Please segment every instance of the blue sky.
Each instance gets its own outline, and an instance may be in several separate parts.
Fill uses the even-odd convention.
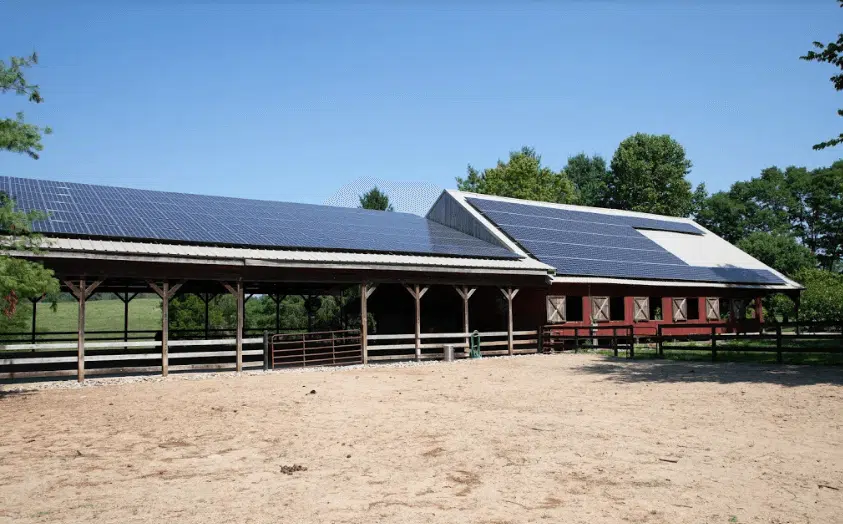
[[[10,154],[0,155],[0,174],[144,188],[319,203],[345,183],[363,175],[398,180],[425,180],[450,188],[469,164],[485,168],[524,144],[535,147],[549,166],[561,169],[568,156],[584,151],[610,157],[621,140],[634,132],[668,133],[682,143],[694,165],[690,178],[717,191],[770,165],[824,166],[843,156],[843,147],[815,153],[810,145],[839,133],[843,120],[834,113],[843,103],[829,81],[833,68],[798,60],[814,40],[830,41],[843,29],[843,12],[834,0],[722,1],[502,2],[402,2],[398,8],[372,1],[355,4],[326,0],[309,7],[291,2],[230,6],[215,2],[89,2],[70,10],[58,3],[3,2],[0,56],[39,51],[41,64],[29,74],[41,86],[46,102],[37,107],[9,94],[0,98],[0,115],[25,110],[28,121],[54,127],[40,161]]]

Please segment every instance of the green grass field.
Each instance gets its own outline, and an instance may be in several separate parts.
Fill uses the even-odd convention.
[[[123,302],[117,299],[91,301],[86,304],[86,331],[123,331],[124,312]],[[37,313],[37,329],[38,333],[76,332],[78,319],[78,306],[76,302],[60,302],[56,311],[52,311],[47,304],[39,306]],[[160,300],[152,298],[142,298],[138,297],[129,303],[129,330],[157,330],[161,328],[161,317]]]

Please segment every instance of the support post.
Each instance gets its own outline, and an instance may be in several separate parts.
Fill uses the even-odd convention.
[[[242,280],[237,280],[235,287],[225,282],[221,282],[222,286],[230,293],[235,296],[237,307],[236,345],[236,372],[242,372],[242,358],[244,318],[244,293]]]
[[[508,288],[504,289],[499,289],[507,300],[508,320],[507,326],[508,340],[508,354],[513,356],[514,350],[513,320],[513,314],[512,301],[517,294],[519,289]]]
[[[85,350],[84,346],[85,342],[85,316],[86,300],[102,282],[102,280],[98,280],[86,286],[86,281],[84,277],[79,280],[78,287],[73,281],[64,281],[65,285],[69,288],[71,292],[78,300],[78,334],[77,357],[77,376],[79,382],[84,382],[84,377],[85,367],[84,362]]]
[[[280,295],[276,295],[274,299],[275,303],[275,327],[276,333],[280,333],[280,306],[283,299]]]
[[[204,339],[208,341],[210,333],[209,316],[209,303],[211,299],[211,295],[208,293],[204,293],[203,297],[204,307]]]
[[[147,281],[150,287],[162,300],[162,336],[161,340],[162,370],[162,376],[166,377],[168,374],[168,360],[169,316],[169,301],[181,287],[184,283],[180,282],[171,287],[168,281],[164,281],[160,287],[155,282]]]
[[[776,326],[776,337],[777,359],[777,363],[783,363],[782,345],[783,341],[782,336],[782,330],[781,325],[777,323]]]
[[[124,305],[124,320],[123,325],[124,323],[124,342],[128,342],[128,325],[129,307],[129,303],[128,292],[126,292],[125,297],[123,301]]]
[[[428,286],[421,288],[418,284],[412,285],[414,286],[405,285],[405,287],[409,293],[413,296],[415,304],[415,357],[416,361],[421,361],[421,353],[420,330],[421,326],[420,315],[420,301],[429,288]]]
[[[717,335],[716,326],[711,326],[711,345],[712,357],[712,361],[717,361],[717,350],[716,339]]]
[[[475,292],[477,288],[470,288],[467,286],[453,286],[462,299],[463,301],[463,330],[466,334],[465,343],[466,345],[465,352],[468,353],[470,344],[469,339],[470,334],[469,317],[469,300]]]
[[[31,343],[34,344],[36,343],[36,338],[37,328],[36,330],[37,322],[37,303],[44,297],[40,297],[36,298],[31,298],[32,306],[32,311],[31,334]]]
[[[662,333],[662,326],[657,324],[657,340],[658,358],[664,358],[664,353]]]
[[[269,334],[267,330],[264,330],[263,337],[263,370],[268,372],[269,366]]]
[[[367,340],[368,332],[368,316],[367,305],[368,299],[378,286],[364,282],[360,286],[361,312],[361,326],[360,331],[361,341],[362,361],[364,365],[368,363],[368,344]]]

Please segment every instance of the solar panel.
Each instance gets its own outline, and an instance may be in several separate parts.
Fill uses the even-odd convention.
[[[0,190],[15,198],[18,209],[46,211],[50,218],[35,224],[35,229],[41,233],[119,239],[152,240],[234,246],[313,249],[457,256],[488,258],[519,258],[514,252],[412,214],[324,206],[143,190],[0,176]]]
[[[568,275],[642,279],[767,284],[784,282],[771,271],[729,267],[713,267],[691,266],[641,233],[636,229],[654,229],[701,236],[702,231],[690,223],[563,209],[478,198],[467,198],[467,201],[525,249],[541,261],[556,268],[558,275]]]

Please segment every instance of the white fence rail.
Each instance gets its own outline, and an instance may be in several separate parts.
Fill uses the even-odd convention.
[[[414,333],[402,334],[369,335],[367,339],[368,343],[368,361],[376,361],[408,360],[415,358],[416,343]],[[456,353],[457,358],[467,357],[469,345],[466,341],[472,333],[422,333],[419,337],[420,359],[443,359],[443,349],[446,344],[458,349],[462,349],[464,353]],[[509,349],[508,332],[504,331],[497,332],[479,332],[481,355],[486,356],[506,355],[510,353]],[[513,331],[513,349],[512,354],[523,354],[536,353],[538,346],[538,333],[535,329],[529,331]]]

